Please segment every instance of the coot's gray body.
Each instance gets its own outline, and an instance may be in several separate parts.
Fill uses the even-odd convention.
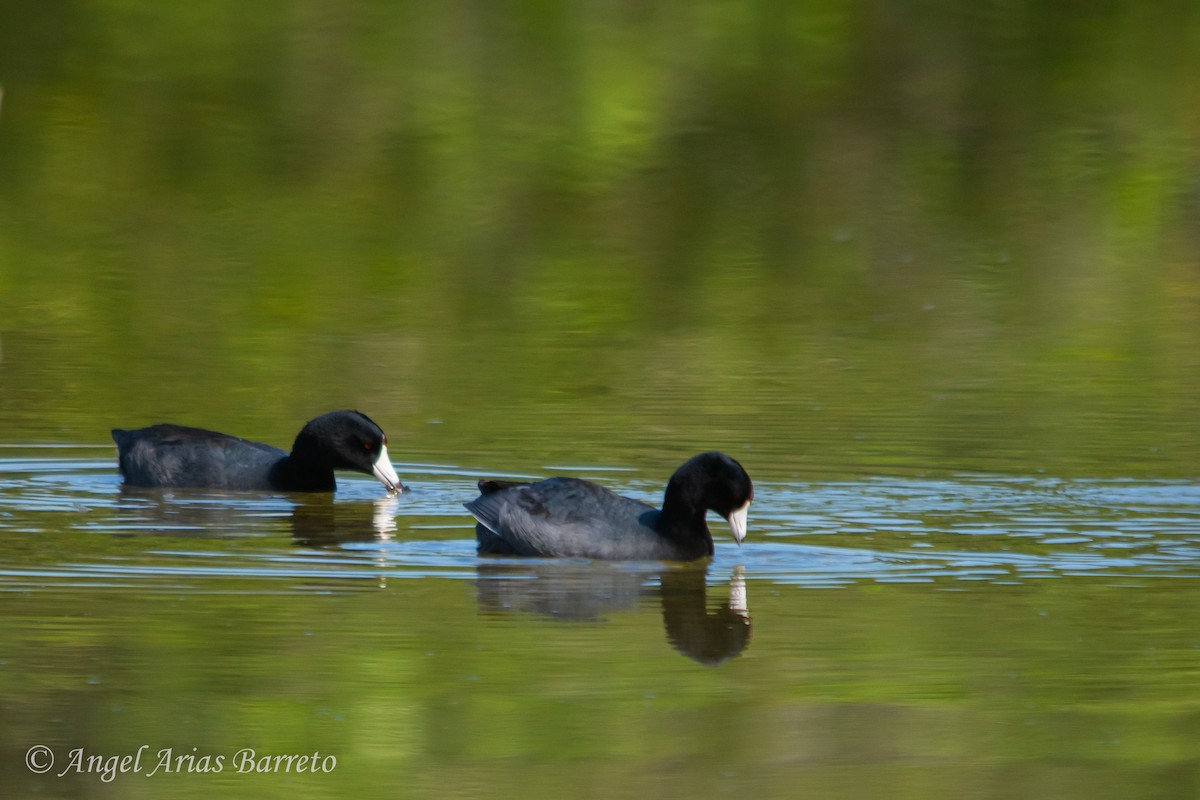
[[[141,487],[205,488],[246,491],[252,490],[330,492],[336,489],[334,469],[348,469],[376,476],[390,493],[404,489],[389,461],[384,431],[360,411],[332,411],[308,422],[297,436],[290,453],[272,446],[208,430],[172,424],[159,424],[136,430],[113,429],[112,434],[118,448],[119,469],[127,485]]]
[[[754,494],[750,478],[736,460],[715,451],[694,456],[677,470],[667,485],[662,510],[641,501],[621,496],[602,486],[579,478],[557,477],[531,483],[480,481],[480,497],[464,505],[478,522],[476,529],[479,554],[634,560],[689,561],[713,555],[713,541],[705,520],[705,512],[711,509],[727,519],[739,544],[744,536],[746,512]]]

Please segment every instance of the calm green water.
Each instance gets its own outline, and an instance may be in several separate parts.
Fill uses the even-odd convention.
[[[712,563],[690,567],[476,558],[469,541],[470,524],[455,501],[471,489],[464,471],[402,463],[413,493],[386,500],[371,480],[346,480],[338,499],[120,490],[108,460],[30,449],[0,461],[1,580],[4,785],[47,796],[201,797],[222,790],[235,795],[337,797],[353,792],[447,797],[704,795],[724,793],[788,796],[799,780],[829,796],[1188,796],[1194,785],[1200,663],[1200,486],[1180,481],[967,477],[940,480],[897,478],[759,483],[755,537],[740,549],[723,540]],[[238,773],[238,754],[247,747],[257,754],[320,754],[337,758],[332,773],[294,775]],[[145,762],[111,780],[70,768],[73,749],[109,757],[135,754],[146,744]],[[214,773],[153,770],[166,748],[222,767]],[[49,747],[62,768],[38,778],[23,763],[31,745]],[[649,499],[653,493],[631,473],[584,473]]]
[[[218,3],[171,7],[0,1],[0,795],[19,797],[750,797],[1194,797],[1200,784],[1200,481],[1200,81],[1200,9],[1131,3],[1059,9],[998,0],[962,8],[842,2],[794,3]],[[478,476],[577,474],[651,501],[685,457],[715,447],[738,457],[757,483],[748,541],[739,549],[722,532],[713,562],[690,567],[478,560],[462,505]],[[359,407],[383,425],[409,494],[390,500],[369,479],[346,476],[336,498],[121,491],[107,430],[175,420],[286,446],[306,418],[336,407]],[[243,748],[262,756],[319,754],[331,772],[237,772]],[[113,779],[71,767],[71,756],[134,757]]]

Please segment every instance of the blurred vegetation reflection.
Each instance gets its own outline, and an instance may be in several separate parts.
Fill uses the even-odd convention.
[[[0,394],[9,439],[103,441],[106,427],[173,416],[262,438],[326,407],[362,404],[390,429],[407,426],[413,455],[454,454],[521,468],[567,457],[668,465],[695,447],[758,448],[768,474],[803,468],[973,468],[1091,473],[1188,472],[1197,454],[1198,344],[1200,209],[1200,8],[1117,2],[1079,9],[997,0],[969,5],[840,2],[674,3],[213,3],[170,9],[113,2],[32,4],[13,0],[0,9],[0,74],[6,93],[0,128]]]

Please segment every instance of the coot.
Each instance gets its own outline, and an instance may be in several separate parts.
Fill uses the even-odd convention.
[[[369,417],[355,410],[331,411],[308,422],[297,435],[290,454],[278,448],[216,432],[172,424],[160,424],[136,430],[113,429],[112,434],[117,445],[120,470],[128,486],[319,492],[333,492],[336,488],[334,469],[345,469],[371,474],[381,481],[389,493],[404,491],[387,454],[386,435]]]
[[[713,555],[714,545],[705,520],[706,510],[713,510],[727,520],[739,545],[745,536],[747,513],[753,494],[752,482],[740,463],[716,451],[699,454],[683,464],[667,483],[662,510],[637,500],[624,497],[592,482],[562,476],[533,483],[480,480],[480,497],[464,505],[477,521],[478,553],[554,557],[578,557],[615,560],[655,560],[688,561]]]

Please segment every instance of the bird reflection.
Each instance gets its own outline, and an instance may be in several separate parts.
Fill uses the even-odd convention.
[[[333,502],[331,498],[325,498],[321,501],[310,501],[299,503],[292,508],[291,524],[294,541],[299,545],[317,548],[339,545],[350,542],[379,542],[390,541],[397,526],[396,519],[401,500],[396,496],[390,496],[368,503],[357,502],[353,503]]]
[[[481,610],[490,613],[524,613],[566,621],[602,621],[608,613],[636,608],[644,598],[658,594],[667,638],[676,651],[699,663],[714,666],[737,656],[750,644],[751,626],[743,566],[735,567],[729,581],[729,599],[710,611],[708,604],[707,563],[647,568],[604,562],[534,562],[504,559],[486,561],[477,567],[477,599]],[[657,576],[658,587],[646,585]]]
[[[519,613],[565,621],[599,622],[613,612],[634,610],[657,595],[668,642],[681,654],[701,664],[716,665],[740,655],[750,643],[751,625],[743,566],[735,566],[729,580],[728,599],[709,608],[707,562],[676,565],[595,561],[488,558],[476,560],[477,603],[484,613]],[[116,512],[130,531],[159,528],[174,535],[244,535],[258,525],[265,529],[279,522],[281,504],[265,515],[260,504],[248,504],[245,499],[209,491],[122,489]],[[291,504],[289,522],[294,543],[308,548],[336,548],[349,543],[390,542],[396,530],[401,498],[387,497],[371,502],[334,502],[332,497],[310,497]],[[390,563],[381,554],[380,567]]]
[[[237,493],[200,489],[170,489],[129,487],[121,485],[115,516],[121,527],[132,532],[160,529],[173,535],[222,536],[243,536],[254,529],[267,530],[277,525],[281,511],[290,505],[277,496],[266,500]],[[370,502],[335,502],[332,495],[307,496],[295,495],[297,501],[291,505],[290,526],[296,543],[317,547],[353,542],[388,541],[397,527],[396,519],[401,502],[400,496],[390,496]]]
[[[668,639],[676,649],[699,663],[714,666],[738,655],[748,646],[751,633],[751,622],[743,567],[738,565],[731,576],[728,601],[710,612],[707,606],[705,572],[694,568],[664,571],[660,578],[660,593],[664,622]]]

